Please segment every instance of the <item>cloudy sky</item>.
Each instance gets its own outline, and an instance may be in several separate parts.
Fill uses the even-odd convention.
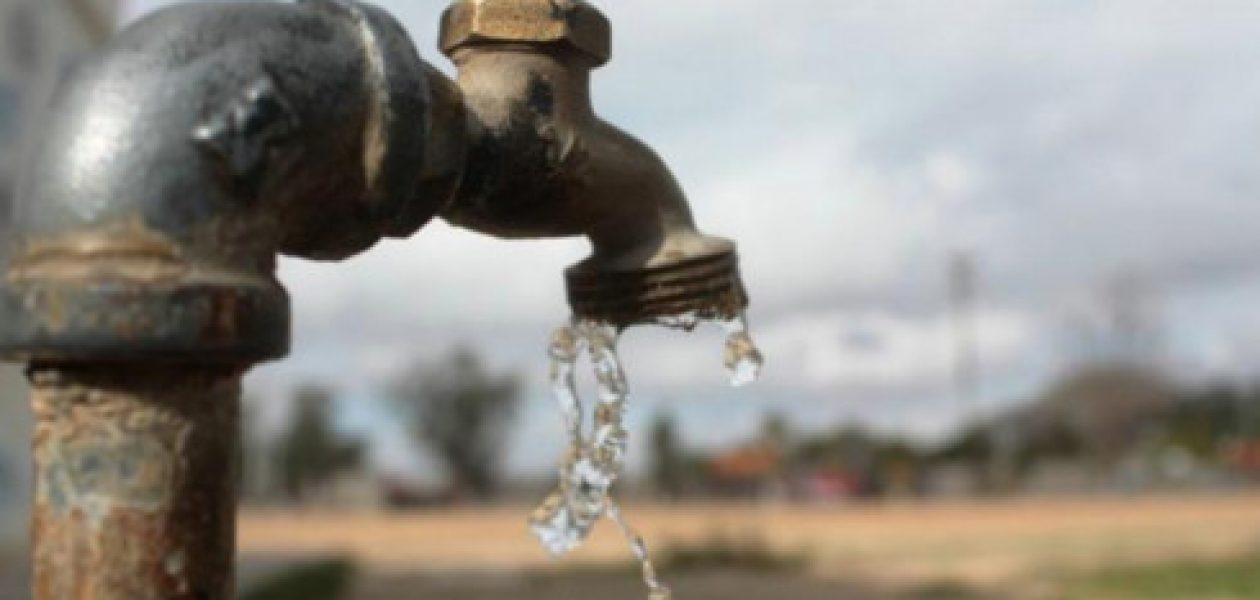
[[[984,368],[982,411],[1028,398],[1069,365],[1105,348],[1108,308],[1129,306],[1154,333],[1147,352],[1187,378],[1260,373],[1260,310],[1260,204],[1251,197],[1260,184],[1260,5],[1251,0],[778,0],[620,0],[600,3],[615,24],[616,58],[594,78],[595,102],[601,114],[655,145],[685,185],[703,229],[738,239],[753,300],[752,322],[770,361],[762,384],[734,391],[724,384],[718,334],[632,331],[623,346],[635,394],[634,421],[639,429],[664,406],[677,413],[691,444],[726,444],[752,432],[766,410],[782,410],[804,429],[854,422],[931,438],[956,427],[963,411],[951,387],[952,347],[946,276],[952,255],[973,255],[979,268],[979,346]],[[463,343],[483,349],[492,365],[529,374],[529,408],[517,436],[516,467],[544,469],[556,455],[562,436],[541,381],[548,332],[566,317],[560,270],[588,252],[582,240],[507,243],[434,224],[409,241],[386,243],[345,265],[285,262],[282,274],[296,301],[296,351],[288,362],[259,369],[250,379],[252,394],[271,407],[298,380],[323,380],[342,391],[345,426],[392,440],[381,389],[403,368]],[[442,1],[383,0],[409,29],[428,59],[450,71],[433,46]],[[164,3],[136,0],[126,9],[130,19]],[[398,443],[385,442],[381,460],[399,463]]]

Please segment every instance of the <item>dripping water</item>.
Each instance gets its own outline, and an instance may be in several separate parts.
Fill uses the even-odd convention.
[[[759,378],[761,370],[764,364],[764,358],[750,335],[747,318],[743,313],[734,318],[720,322],[727,334],[724,352],[724,364],[730,379],[731,384],[736,387],[740,387],[752,384]]]
[[[546,550],[556,557],[561,557],[583,545],[600,518],[607,517],[618,527],[641,566],[643,579],[649,590],[649,600],[670,600],[670,589],[660,582],[643,538],[629,524],[612,495],[612,488],[623,471],[628,445],[628,433],[624,424],[629,396],[628,381],[616,349],[622,330],[611,324],[576,317],[553,334],[549,349],[551,363],[550,384],[562,416],[568,439],[568,449],[559,471],[559,485],[534,512],[530,519],[531,529]],[[748,385],[757,379],[764,361],[749,332],[746,316],[741,314],[733,318],[718,321],[727,334],[723,362],[733,386]],[[576,370],[584,354],[594,370],[597,390],[592,430],[589,435],[583,431],[584,409],[576,387]],[[704,319],[695,312],[659,319],[656,324],[692,332]]]

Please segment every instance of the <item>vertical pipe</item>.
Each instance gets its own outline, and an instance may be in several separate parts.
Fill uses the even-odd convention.
[[[241,377],[243,369],[121,364],[85,366],[38,366],[31,368],[32,404],[36,420],[33,446],[36,475],[32,524],[33,600],[229,600],[234,596],[233,581]]]

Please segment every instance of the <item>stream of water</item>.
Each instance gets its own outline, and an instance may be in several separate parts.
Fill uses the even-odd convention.
[[[561,557],[581,546],[599,520],[606,516],[616,524],[642,567],[643,579],[649,590],[649,600],[669,600],[672,592],[659,580],[644,540],[629,524],[611,492],[624,467],[629,435],[624,424],[629,398],[629,385],[617,351],[621,331],[616,326],[596,321],[575,318],[553,334],[549,349],[551,362],[550,383],[566,427],[569,447],[561,466],[558,486],[535,511],[530,520],[531,529],[552,556]],[[749,333],[746,316],[742,315],[719,323],[728,334],[722,359],[733,386],[743,386],[756,381],[764,360]],[[585,355],[594,371],[597,389],[592,431],[584,431],[584,407],[576,386],[576,374],[579,362]],[[691,331],[703,321],[694,313],[659,320],[660,325]]]

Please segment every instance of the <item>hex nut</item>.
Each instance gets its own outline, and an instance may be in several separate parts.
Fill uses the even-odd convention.
[[[461,47],[483,44],[506,43],[566,43],[596,59],[598,64],[605,64],[611,57],[611,23],[597,8],[581,0],[458,0],[444,12],[439,46],[443,53],[450,55]]]

